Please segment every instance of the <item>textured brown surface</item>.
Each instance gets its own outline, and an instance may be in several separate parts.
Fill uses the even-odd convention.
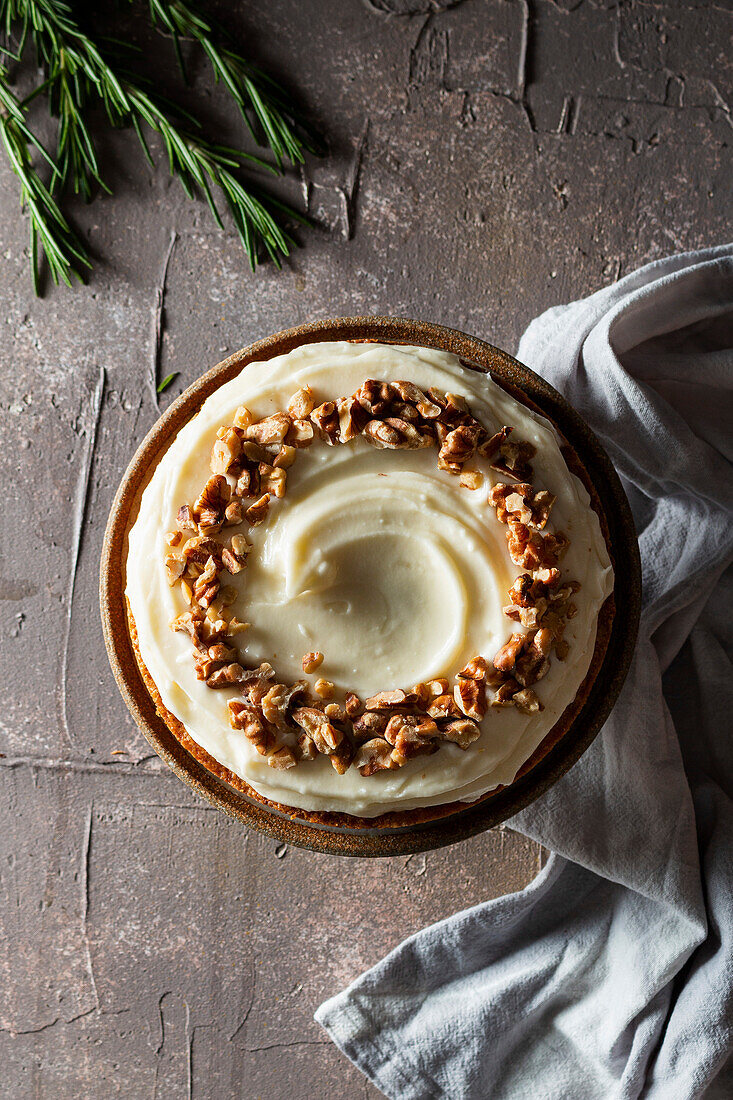
[[[17,211],[17,183],[0,156],[1,482],[7,488],[0,539],[1,830],[0,1043],[4,1093],[13,1099],[46,1098],[360,1100],[378,1095],[326,1041],[310,1017],[314,1007],[410,932],[465,905],[523,885],[540,866],[538,848],[504,828],[424,857],[345,861],[291,849],[244,829],[197,799],[159,762],[128,716],[108,668],[97,613],[97,570],[105,519],[121,474],[158,413],[149,378],[152,364],[182,376],[159,401],[162,409],[207,366],[250,341],[307,318],[372,312],[427,317],[474,333],[511,350],[531,317],[547,307],[588,293],[662,254],[730,238],[731,13],[723,3],[574,0],[439,0],[251,0],[214,6],[257,57],[296,84],[332,144],[328,157],[308,170],[310,207],[320,227],[300,233],[305,246],[283,270],[250,275],[233,235],[217,232],[203,206],[190,206],[162,169],[151,176],[129,134],[101,143],[116,194],[74,214],[93,250],[106,259],[89,287],[33,300],[27,273],[27,226]],[[196,64],[192,96],[236,138],[242,125]],[[150,71],[168,85],[176,79],[169,54],[152,38],[142,42]]]
[[[195,382],[151,429],[126,471],[113,503],[104,540],[100,572],[100,600],[105,640],[115,678],[136,722],[157,752],[184,781],[225,812],[275,838],[315,850],[353,856],[413,854],[464,839],[511,817],[559,778],[591,743],[620,690],[635,643],[640,595],[638,550],[630,510],[610,461],[585,423],[546,382],[500,349],[458,331],[423,322],[375,317],[316,322],[267,337],[230,357]],[[125,595],[128,536],[138,514],[141,498],[165,449],[211,394],[254,361],[275,357],[303,343],[326,339],[379,340],[438,348],[459,355],[466,370],[488,372],[520,401],[549,416],[563,435],[566,461],[588,489],[615,567],[616,587],[599,614],[596,644],[585,679],[575,698],[520,770],[513,784],[488,793],[468,808],[457,803],[400,813],[393,812],[370,821],[341,814],[310,814],[266,800],[197,745],[179,721],[164,706],[138,648],[136,627]]]

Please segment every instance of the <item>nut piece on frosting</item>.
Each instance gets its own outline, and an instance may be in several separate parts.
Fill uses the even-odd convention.
[[[399,766],[392,758],[392,746],[384,738],[376,737],[366,742],[358,748],[353,761],[354,766],[359,770],[362,776],[368,777],[381,770],[390,770]]]
[[[329,700],[333,699],[335,692],[335,685],[330,681],[324,678],[320,678],[315,681],[314,687],[314,691],[317,696],[324,700]]]
[[[442,739],[454,743],[464,750],[480,736],[480,728],[476,722],[467,718],[461,718],[443,727],[440,733]]]
[[[323,653],[316,651],[312,651],[305,654],[302,659],[302,669],[306,674],[310,674],[316,671],[321,665],[323,663],[324,657]]]
[[[287,409],[292,418],[297,419],[306,419],[315,407],[315,402],[313,392],[310,386],[307,385],[302,387],[293,395],[288,403]]]
[[[193,508],[193,517],[203,535],[216,533],[223,524],[225,516],[225,510],[230,498],[231,492],[228,482],[221,474],[214,474],[209,478]]]

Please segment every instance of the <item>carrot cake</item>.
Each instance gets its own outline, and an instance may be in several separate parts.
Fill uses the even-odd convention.
[[[599,615],[613,589],[613,573],[599,512],[555,428],[530,404],[448,353],[419,347],[324,341],[308,344],[266,362],[251,363],[209,397],[163,455],[148,481],[129,540],[126,593],[136,652],[165,720],[261,801],[320,815],[343,814],[364,818],[473,801],[512,781],[576,698],[589,674],[596,650]]]

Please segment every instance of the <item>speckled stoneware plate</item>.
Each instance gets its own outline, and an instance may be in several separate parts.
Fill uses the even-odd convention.
[[[504,821],[532,802],[562,776],[591,744],[612,708],[624,681],[636,639],[640,605],[640,565],[637,540],[628,503],[610,460],[584,421],[550,385],[506,353],[478,339],[441,326],[397,318],[367,317],[319,321],[281,332],[241,350],[207,372],[173,403],[145,438],[124,475],[110,513],[102,552],[100,594],[105,641],[115,678],[134,719],[157,753],[183,781],[229,815],[279,840],[316,851],[355,856],[386,856],[420,852],[461,840]],[[137,663],[125,599],[128,534],[137,516],[140,497],[160,457],[213,391],[237,375],[248,363],[281,355],[300,345],[325,340],[372,341],[416,345],[448,351],[460,357],[466,367],[490,373],[498,383],[539,409],[555,426],[568,445],[566,457],[594,496],[615,569],[615,588],[601,612],[596,656],[577,698],[508,787],[491,792],[471,805],[455,803],[413,816],[408,824],[397,815],[385,815],[376,822],[330,814],[336,824],[310,821],[297,810],[259,802],[253,792],[189,741],[181,727],[177,737],[163,720]]]

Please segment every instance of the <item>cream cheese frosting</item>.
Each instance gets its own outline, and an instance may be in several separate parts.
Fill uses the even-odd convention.
[[[140,653],[165,705],[208,753],[267,799],[311,811],[337,811],[365,817],[459,800],[470,801],[513,778],[579,690],[593,656],[598,613],[614,584],[607,548],[585,487],[566,467],[553,426],[511,397],[487,376],[465,368],[454,355],[424,348],[366,343],[328,342],[305,345],[269,361],[250,364],[213,394],[167,449],[143,494],[139,514],[129,537],[126,592],[137,629]],[[551,524],[571,540],[561,564],[563,575],[581,582],[574,600],[578,610],[564,631],[570,652],[534,688],[545,709],[531,716],[514,708],[491,708],[481,723],[481,737],[465,751],[446,743],[434,755],[417,757],[398,770],[363,777],[354,766],[339,776],[324,755],[284,771],[272,769],[240,732],[229,726],[227,704],[237,689],[212,690],[196,678],[188,637],[170,630],[170,622],[188,608],[179,587],[169,586],[164,563],[166,533],[174,528],[179,505],[195,500],[209,475],[209,456],[219,427],[230,422],[242,403],[259,419],[285,408],[295,390],[310,385],[318,403],[351,394],[368,378],[386,381],[401,379],[465,397],[474,416],[492,433],[506,424],[536,447],[534,484],[556,495]],[[485,480],[477,491],[459,487],[457,478],[437,468],[435,450],[376,450],[358,438],[337,447],[316,444],[300,453],[288,473],[288,494],[273,503],[266,522],[247,533],[253,545],[247,568],[231,580],[239,594],[233,611],[253,627],[237,639],[245,663],[271,662],[284,682],[302,678],[302,654],[317,649],[326,657],[317,674],[335,683],[337,701],[347,689],[361,696],[455,673],[477,653],[490,658],[516,628],[503,614],[508,589],[520,571],[507,554],[506,531],[486,502],[487,491],[501,477],[478,459]]]

